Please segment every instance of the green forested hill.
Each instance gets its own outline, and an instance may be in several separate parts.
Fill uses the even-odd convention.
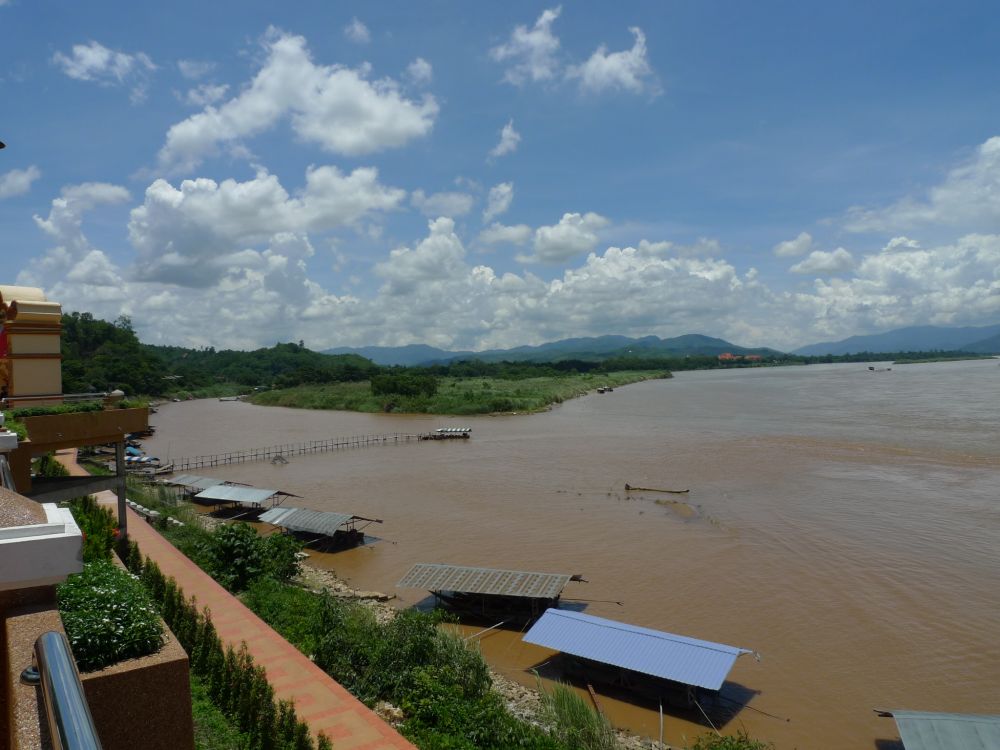
[[[364,358],[354,355],[330,356],[311,351],[300,344],[286,343],[251,351],[203,349],[145,345],[138,340],[127,317],[121,317],[113,323],[94,318],[92,314],[74,312],[62,316],[63,389],[65,393],[104,392],[119,388],[129,395],[161,396],[180,391],[186,392],[224,383],[245,387],[262,386],[288,387],[302,384],[366,380],[379,368]]]
[[[179,347],[146,345],[145,349],[163,361],[168,374],[181,376],[176,382],[186,388],[199,388],[220,382],[236,383],[251,386],[269,386],[287,387],[301,384],[367,380],[372,373],[380,369],[369,360],[356,355],[327,355],[312,351],[300,344],[283,343],[253,351],[217,350],[211,347],[198,350]]]
[[[63,393],[105,392],[119,388],[131,396],[139,394],[154,395],[161,393],[164,385],[162,361],[140,343],[131,327],[131,321],[124,315],[113,323],[96,319],[89,313],[73,312],[62,316]]]

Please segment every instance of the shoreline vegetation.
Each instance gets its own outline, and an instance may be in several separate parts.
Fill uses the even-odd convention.
[[[129,493],[148,507],[182,521],[182,526],[161,525],[160,532],[181,551],[231,591],[293,645],[309,655],[323,669],[421,749],[504,750],[513,746],[533,750],[634,750],[672,747],[615,729],[580,696],[559,683],[550,689],[525,687],[491,669],[477,649],[468,647],[449,623],[452,619],[441,610],[428,613],[394,607],[383,593],[356,591],[329,570],[298,562],[293,553],[275,576],[265,570],[266,565],[249,565],[251,575],[237,582],[217,573],[230,568],[232,559],[264,559],[264,548],[276,535],[261,536],[245,523],[227,524],[197,511],[190,503],[178,503],[167,490],[129,481]],[[745,737],[706,735],[696,738],[693,750],[765,750],[772,745]]]
[[[252,403],[314,409],[454,415],[537,412],[605,385],[615,387],[686,370],[734,369],[846,362],[931,362],[978,358],[976,353],[964,351],[900,351],[808,356],[767,349],[749,349],[700,335],[680,336],[669,345],[638,341],[610,351],[595,344],[596,339],[565,340],[559,350],[527,351],[531,346],[500,353],[467,354],[464,358],[413,365],[380,365],[357,354],[332,354],[309,350],[303,341],[283,343],[251,351],[200,349],[142,344],[125,315],[110,323],[87,313],[72,312],[62,316],[63,391],[67,393],[94,393],[121,389],[131,397],[182,399],[231,397],[248,393]]]
[[[546,410],[567,400],[588,394],[600,387],[618,387],[647,380],[670,378],[672,373],[659,371],[623,371],[621,372],[571,374],[510,380],[493,377],[447,377],[437,379],[434,392],[401,393],[397,392],[376,393],[368,381],[302,385],[291,388],[256,393],[248,399],[254,405],[368,412],[414,413],[447,415],[508,414],[533,413]]]
[[[966,354],[968,355],[904,358],[897,359],[892,362],[896,365],[909,364],[921,364],[945,362],[964,361],[983,360],[996,359],[995,355],[984,355]]]

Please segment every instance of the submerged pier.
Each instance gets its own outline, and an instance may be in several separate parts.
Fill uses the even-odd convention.
[[[176,472],[181,472],[201,468],[260,461],[268,461],[281,462],[291,456],[384,445],[394,445],[418,440],[417,434],[401,433],[388,434],[342,437],[279,445],[208,455],[174,459],[172,463]]]

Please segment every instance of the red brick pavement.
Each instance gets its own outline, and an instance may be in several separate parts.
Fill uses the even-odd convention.
[[[199,607],[206,607],[211,611],[213,623],[223,641],[236,647],[243,641],[257,663],[265,667],[277,697],[294,701],[297,715],[308,723],[314,734],[324,732],[334,743],[336,750],[385,750],[402,748],[414,750],[414,746],[318,667],[167,541],[140,516],[129,508],[128,533],[138,544],[143,553],[155,561],[165,575],[173,577],[187,596],[196,598]],[[114,494],[108,492],[102,502],[115,502]]]

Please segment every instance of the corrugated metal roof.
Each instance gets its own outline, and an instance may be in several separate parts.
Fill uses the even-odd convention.
[[[195,499],[223,502],[233,502],[241,504],[255,505],[264,503],[275,495],[279,494],[279,490],[225,485],[219,485],[209,488],[195,495]]]
[[[183,474],[162,481],[167,484],[178,486],[198,488],[203,490],[212,487],[225,484],[225,480],[195,475]]]
[[[259,520],[276,526],[296,531],[321,534],[331,536],[343,525],[357,517],[351,514],[331,512],[325,512],[289,507],[275,507],[260,515]]]
[[[622,623],[581,613],[549,608],[523,637],[524,641],[595,661],[678,682],[714,690],[720,689],[736,659],[748,650]]]
[[[1000,716],[921,712],[901,710],[886,712],[895,719],[905,750],[997,750],[1000,746]]]
[[[416,564],[397,585],[402,588],[417,588],[433,591],[444,591],[493,595],[516,596],[530,598],[557,598],[572,576],[568,575],[457,566],[441,564]]]

